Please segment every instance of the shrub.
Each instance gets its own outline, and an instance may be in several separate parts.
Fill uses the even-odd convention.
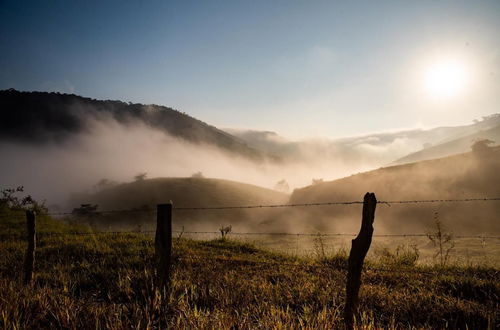
[[[382,249],[379,253],[380,255],[380,261],[385,264],[388,264],[396,266],[415,266],[418,260],[420,255],[419,250],[416,245],[398,245],[394,252],[393,252],[387,248]]]

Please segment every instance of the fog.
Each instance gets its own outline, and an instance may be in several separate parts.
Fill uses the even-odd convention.
[[[146,172],[148,177],[184,177],[200,171],[206,176],[245,181],[263,185],[271,176],[265,165],[250,166],[250,162],[240,157],[231,157],[215,147],[193,144],[166,134],[139,122],[126,125],[121,124],[110,118],[100,121],[92,120],[89,131],[72,137],[63,143],[51,143],[38,145],[5,142],[0,145],[0,152],[3,157],[0,180],[5,187],[23,185],[27,193],[31,193],[37,198],[47,199],[48,204],[63,204],[71,193],[89,189],[100,180],[104,178],[119,182],[131,181],[139,173]]]
[[[302,140],[290,140],[280,136],[274,132],[247,130],[225,129],[230,133],[248,142],[250,146],[282,157],[289,163],[306,163],[313,164],[322,163],[331,168],[326,176],[327,178],[344,176],[361,171],[379,167],[390,163],[400,157],[422,149],[425,143],[438,141],[438,137],[434,137],[423,131],[417,131],[413,130],[397,132],[381,133],[349,138],[337,139],[318,138]]]
[[[104,179],[119,182],[131,181],[139,173],[146,172],[148,177],[188,177],[197,172],[201,172],[205,177],[220,178],[253,184],[273,189],[279,180],[285,180],[291,189],[308,185],[315,179],[330,180],[379,166],[404,153],[408,146],[408,141],[399,138],[387,144],[373,143],[373,139],[361,140],[352,146],[344,145],[340,147],[327,140],[311,140],[294,146],[281,141],[279,146],[282,150],[266,150],[284,157],[278,162],[271,160],[256,161],[245,157],[236,155],[212,145],[188,142],[184,139],[172,136],[139,120],[124,122],[117,121],[113,116],[103,114],[84,116],[84,111],[78,110],[81,120],[85,122],[85,128],[60,140],[45,140],[34,143],[3,140],[0,144],[0,152],[2,159],[0,166],[0,180],[2,187],[24,186],[26,192],[39,199],[45,199],[48,205],[58,205],[64,208],[69,195],[75,192],[90,191],[99,180]],[[291,150],[287,153],[282,151],[287,148]]]
[[[308,203],[353,200],[360,200],[366,191],[375,191],[380,200],[419,199],[498,196],[498,189],[489,183],[498,182],[496,156],[464,158],[397,168],[389,167],[375,173],[349,177],[354,174],[386,166],[398,158],[444,140],[473,132],[477,127],[486,128],[498,124],[484,121],[471,126],[390,132],[333,140],[321,138],[298,141],[289,140],[273,132],[226,129],[232,136],[175,111],[165,113],[175,119],[168,121],[156,107],[133,105],[134,110],[123,114],[114,107],[128,105],[97,101],[108,107],[100,110],[85,104],[74,103],[68,107],[60,107],[52,118],[64,113],[64,120],[44,122],[33,120],[22,124],[30,130],[25,137],[20,136],[21,127],[12,128],[14,139],[4,135],[0,141],[0,187],[5,188],[21,186],[37,200],[44,200],[51,211],[69,211],[83,203],[97,203],[101,208],[132,208],[159,203],[169,197],[177,205],[200,207],[207,206],[285,203]],[[359,225],[359,204],[352,207],[332,207],[214,212],[176,214],[176,228],[185,225],[192,230],[216,230],[221,223],[234,225],[236,231],[355,232]],[[130,186],[126,189],[113,191],[106,197],[97,182],[128,183],[141,173],[146,173],[148,178],[173,178],[190,177],[197,173],[199,177],[224,179],[251,184],[289,194],[283,195],[241,186],[228,186],[224,183],[204,186],[200,181],[186,189],[186,183],[164,190],[172,182],[160,182],[155,186],[150,180],[147,186]],[[401,210],[382,206],[379,213],[383,219],[377,223],[378,231],[397,232],[405,229],[419,231],[432,225],[434,209],[408,207]],[[468,230],[470,219],[474,218],[476,232],[497,232],[498,228],[492,225],[491,217],[498,213],[496,206],[488,204],[479,211],[460,206],[460,217],[449,209],[440,216],[445,220],[454,219],[454,227]],[[111,219],[107,217],[106,226],[113,221],[121,228],[139,223],[154,225],[153,219],[136,217]],[[397,225],[402,217],[409,220],[405,228]],[[338,182],[325,182],[344,177],[348,178]],[[189,132],[190,125],[194,125],[193,132]],[[178,121],[184,126],[175,126]],[[163,126],[166,121],[171,127]]]

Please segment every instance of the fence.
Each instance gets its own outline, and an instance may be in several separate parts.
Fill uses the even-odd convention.
[[[377,201],[374,194],[367,193],[362,201],[350,201],[292,204],[227,206],[193,207],[183,207],[175,208],[171,203],[157,205],[157,210],[108,210],[95,212],[91,214],[141,213],[156,214],[156,231],[139,231],[145,234],[155,234],[154,251],[156,280],[155,284],[162,294],[168,291],[172,263],[172,238],[175,233],[181,236],[185,234],[207,234],[216,235],[220,233],[223,237],[229,233],[222,228],[218,231],[194,231],[172,230],[173,211],[200,210],[260,209],[265,208],[314,207],[333,205],[348,205],[363,204],[361,227],[360,231],[357,235],[349,233],[298,233],[276,232],[231,232],[230,235],[241,236],[250,236],[263,235],[301,237],[355,237],[352,241],[352,246],[349,256],[347,268],[337,268],[336,270],[346,273],[346,302],[344,316],[347,328],[352,328],[358,304],[358,295],[360,287],[364,261],[374,237],[396,238],[421,237],[429,237],[427,233],[381,234],[374,234],[373,224],[375,220],[375,210],[378,204],[389,206],[393,204],[455,203],[464,202],[485,202],[500,201],[500,198],[476,198],[452,199]],[[24,260],[24,283],[28,285],[32,281],[35,262],[35,257],[37,234],[35,213],[31,211],[26,211],[27,239],[28,243]],[[212,260],[223,263],[241,263],[266,266],[264,267],[276,266],[299,267],[307,269],[333,269],[330,264],[300,264],[294,263],[240,260],[216,257]],[[400,273],[418,273],[428,275],[442,274],[443,272],[424,271],[413,269],[393,269],[370,267],[365,267],[364,271]],[[63,233],[51,232],[43,232],[43,236],[74,235],[118,235],[133,232],[115,231],[107,231],[103,232],[67,232]],[[455,235],[454,238],[461,238],[500,239],[500,236],[490,235]],[[53,216],[73,215],[73,212],[53,212],[46,215]],[[191,262],[197,259],[190,257],[183,260]]]

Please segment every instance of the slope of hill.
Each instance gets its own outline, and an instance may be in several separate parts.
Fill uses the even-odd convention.
[[[288,199],[288,195],[272,190],[252,185],[227,180],[203,178],[155,178],[127,183],[108,188],[93,194],[86,194],[76,195],[72,198],[74,207],[84,203],[97,204],[101,210],[120,209],[154,208],[158,204],[173,201],[175,207],[200,207],[231,206],[285,203]],[[224,210],[202,211],[176,211],[174,224],[178,229],[181,225],[188,224],[190,229],[205,229],[216,230],[222,224],[233,224],[251,225],[258,220],[254,213],[250,214],[244,210]],[[142,223],[146,225],[154,225],[154,218],[148,215],[142,218],[134,214],[126,220],[122,215],[114,222],[123,226],[127,223],[134,224]]]
[[[101,101],[70,94],[38,92],[22,92],[11,89],[0,91],[0,139],[36,143],[55,141],[63,141],[72,135],[80,133],[89,129],[89,119],[96,119],[100,121],[112,119],[124,125],[131,124],[138,122],[163,131],[173,136],[181,138],[194,143],[203,143],[216,146],[224,150],[256,160],[264,159],[265,155],[259,151],[249,147],[242,141],[225,132],[187,115],[171,108],[155,105],[132,104],[119,101]]]
[[[441,157],[470,150],[471,139],[484,137],[494,140],[500,130],[500,114],[494,114],[482,118],[469,125],[439,127],[428,129],[416,129],[376,133],[337,139],[314,139],[293,141],[285,138],[274,132],[249,130],[225,129],[229,133],[245,141],[249,146],[278,156],[288,161],[309,163],[314,162],[329,162],[331,168],[336,167],[338,174],[340,168],[345,168],[342,173],[351,173],[384,166],[391,163],[400,158],[408,162]],[[422,157],[413,158],[409,156],[407,160],[405,156],[414,152]],[[460,139],[461,143],[451,142]],[[426,149],[420,151],[424,145]],[[435,155],[431,152],[436,149]]]
[[[361,200],[366,191],[374,192],[379,200],[416,200],[496,197],[500,197],[500,146],[483,153],[467,153],[434,160],[383,168],[333,181],[318,184],[295,190],[290,199],[290,203]],[[453,231],[461,233],[500,233],[500,223],[497,217],[500,211],[500,201],[487,202],[411,204],[378,205],[375,228],[380,232],[420,232],[432,228],[435,220],[439,219]],[[313,221],[320,219],[327,219],[330,226],[335,226],[354,231],[359,229],[359,211],[357,207],[340,206],[333,208],[318,208],[305,215]]]
[[[474,141],[485,139],[489,139],[496,142],[500,142],[500,125],[495,127],[477,132],[472,134],[445,142],[422,150],[408,155],[395,161],[394,164],[401,164],[415,162],[423,160],[438,158],[460,153],[467,152],[470,148]]]

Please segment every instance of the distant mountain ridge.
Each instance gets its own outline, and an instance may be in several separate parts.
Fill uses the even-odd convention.
[[[488,139],[498,144],[500,141],[500,125],[491,128],[479,131],[471,134],[453,139],[448,139],[441,143],[410,154],[404,157],[397,159],[393,164],[401,164],[415,162],[443,157],[470,151],[472,144],[476,141],[484,139]]]
[[[329,158],[341,160],[353,168],[358,164],[367,162],[373,168],[394,164],[398,164],[442,157],[469,151],[474,141],[480,139],[489,139],[500,143],[500,114],[493,114],[485,117],[480,120],[475,120],[473,124],[457,126],[445,126],[428,129],[414,129],[376,133],[336,139],[310,139],[293,141],[285,138],[274,132],[267,131],[249,130],[225,129],[229,133],[243,140],[251,147],[277,155],[287,160],[322,159]]]
[[[23,92],[10,89],[0,91],[0,139],[34,143],[60,142],[75,134],[83,132],[89,129],[87,119],[92,118],[102,119],[111,118],[122,124],[130,124],[134,122],[139,122],[163,131],[173,136],[195,143],[203,143],[215,146],[225,151],[255,160],[262,160],[266,158],[276,159],[248,146],[240,139],[177,110],[163,106],[136,104],[108,100],[102,101],[71,94],[40,92]]]

